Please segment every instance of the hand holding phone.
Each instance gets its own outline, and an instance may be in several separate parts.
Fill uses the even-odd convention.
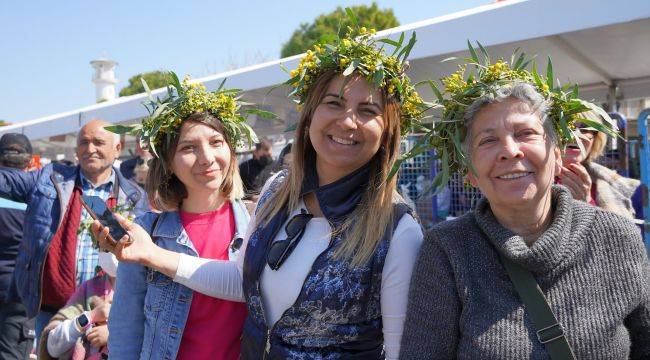
[[[162,249],[156,245],[148,232],[138,224],[130,221],[122,217],[119,213],[114,213],[112,217],[119,227],[115,227],[111,228],[109,222],[102,223],[100,220],[96,220],[91,226],[91,230],[94,236],[101,245],[102,249],[107,250],[114,254],[119,261],[124,261],[143,265],[164,273],[166,275],[171,277],[176,272],[178,264],[178,253],[168,251]],[[120,234],[115,235],[116,232],[122,231],[128,235],[126,240],[113,243],[114,240],[109,240],[109,234],[113,234],[113,238],[122,239]],[[171,259],[167,255],[174,253],[176,257]],[[164,268],[159,267],[160,260],[164,264]],[[164,252],[166,255],[160,255]]]
[[[124,230],[105,203],[100,197],[95,196],[83,195],[82,198],[82,204],[92,218],[99,221],[104,226],[109,228],[109,233],[108,240],[115,246],[119,240],[128,233]]]

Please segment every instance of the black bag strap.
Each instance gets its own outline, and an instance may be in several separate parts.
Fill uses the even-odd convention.
[[[542,291],[531,272],[511,260],[500,254],[501,261],[505,268],[536,329],[537,340],[544,345],[551,359],[555,360],[564,359],[575,359],[572,349],[567,340],[563,325],[559,323],[551,309]]]

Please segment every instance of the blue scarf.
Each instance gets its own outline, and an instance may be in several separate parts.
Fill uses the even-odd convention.
[[[314,192],[320,206],[322,212],[330,223],[340,225],[345,219],[357,206],[361,201],[366,188],[368,184],[372,160],[367,163],[360,168],[332,183],[323,186],[319,186],[317,170],[316,169],[315,160],[312,156],[307,158],[305,170],[305,175],[301,191],[301,196]]]
[[[365,188],[368,184],[370,169],[372,165],[372,160],[353,172],[334,182],[321,187],[318,183],[318,176],[315,164],[315,153],[306,157],[304,180],[301,191],[301,196],[313,191],[326,218],[334,227],[340,226],[346,218],[357,206],[361,202]],[[258,279],[266,263],[265,258],[273,239],[275,239],[283,224],[287,221],[289,211],[280,211],[265,224],[261,224],[258,230],[258,239],[265,239],[266,243],[262,245],[265,251],[257,251],[254,255],[247,252],[244,264],[244,278]],[[275,191],[272,184],[271,188],[261,196],[258,206],[269,199],[270,194]],[[280,174],[279,178],[287,174]]]

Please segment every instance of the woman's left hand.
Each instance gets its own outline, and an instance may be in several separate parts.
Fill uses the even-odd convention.
[[[583,201],[589,203],[592,201],[591,192],[592,181],[590,176],[586,169],[582,164],[576,163],[570,163],[567,167],[563,166],[561,174],[559,176],[562,182],[562,185],[566,186],[570,191],[574,199]]]

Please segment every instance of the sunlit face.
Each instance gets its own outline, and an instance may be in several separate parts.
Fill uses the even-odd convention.
[[[104,129],[105,124],[101,122],[91,122],[84,126],[80,131],[77,138],[77,143],[76,154],[82,171],[88,176],[92,176],[97,175],[109,170],[118,156],[121,150],[121,144],[115,140],[115,134],[111,133]]]
[[[585,129],[585,126],[581,124],[576,124],[580,132],[580,140],[579,140],[582,144],[584,149],[584,153],[582,152],[577,144],[569,144],[565,150],[563,158],[563,162],[566,164],[575,163],[582,163],[587,157],[593,148],[594,140],[596,136],[597,132],[594,130]]]
[[[350,173],[366,164],[377,152],[381,144],[382,136],[385,126],[383,114],[383,104],[380,92],[372,88],[363,77],[355,77],[346,84],[341,95],[341,88],[344,83],[344,77],[340,75],[333,78],[329,84],[324,97],[315,110],[309,128],[309,137],[317,155],[317,167],[319,174],[326,173],[331,176],[340,177]]]
[[[546,134],[540,119],[525,102],[511,98],[504,101],[486,105],[476,114],[469,130],[470,142],[470,159],[476,173],[469,171],[468,178],[473,186],[478,187],[490,202],[491,206],[508,206],[528,205],[541,200],[548,194],[555,175],[559,173],[562,164],[559,147],[554,146]]]
[[[187,121],[181,127],[178,143],[171,164],[172,171],[185,186],[189,194],[196,193],[212,193],[219,190],[228,170],[231,160],[231,151],[223,135],[212,127],[202,123]]]

